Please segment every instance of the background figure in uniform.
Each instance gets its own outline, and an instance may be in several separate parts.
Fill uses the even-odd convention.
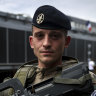
[[[88,63],[88,67],[91,72],[94,72],[95,62],[91,59],[89,59]]]

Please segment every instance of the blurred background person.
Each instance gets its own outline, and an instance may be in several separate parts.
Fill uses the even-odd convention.
[[[90,59],[88,61],[88,67],[91,72],[94,72],[95,63],[94,60]]]

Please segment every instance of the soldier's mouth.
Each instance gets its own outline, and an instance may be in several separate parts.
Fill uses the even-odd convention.
[[[44,51],[40,52],[42,55],[51,55],[55,52],[51,51]]]

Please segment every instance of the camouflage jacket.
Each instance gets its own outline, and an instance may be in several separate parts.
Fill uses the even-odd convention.
[[[37,67],[38,61],[36,60],[26,63],[19,68],[13,78],[18,78],[20,80],[24,87],[26,87],[30,85],[30,84],[34,84],[33,85],[46,80],[50,78],[55,76],[61,72],[62,70],[63,68],[63,70],[74,65],[74,64],[78,64],[78,60],[74,58],[70,57],[63,56],[62,59],[63,63],[62,61],[62,65],[58,66],[57,66],[54,68],[48,69],[50,68],[44,69],[44,68],[42,69]],[[0,93],[1,95],[0,96],[11,96],[7,94],[11,94],[13,93],[11,89],[11,92],[10,89],[5,91],[1,93]],[[93,84],[96,84],[96,78],[95,74],[94,74],[91,72],[90,72]]]

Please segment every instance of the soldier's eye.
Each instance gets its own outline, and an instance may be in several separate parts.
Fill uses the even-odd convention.
[[[42,39],[44,36],[44,34],[40,32],[36,33],[35,33],[34,37],[38,39]]]
[[[55,40],[59,39],[59,37],[60,39],[62,35],[59,33],[53,33],[49,35],[51,36],[50,37]]]

